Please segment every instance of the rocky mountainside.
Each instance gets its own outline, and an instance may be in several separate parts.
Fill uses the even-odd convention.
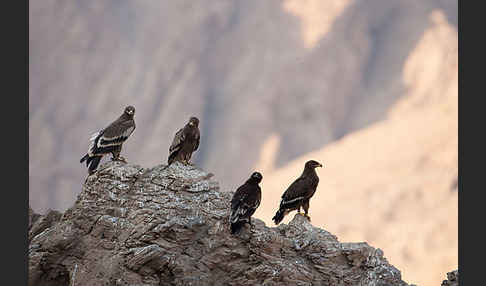
[[[63,210],[70,205],[86,172],[78,160],[87,148],[90,134],[102,128],[119,115],[124,106],[131,104],[137,108],[136,117],[137,129],[124,148],[125,157],[138,164],[153,165],[165,162],[172,137],[191,115],[200,116],[202,136],[200,149],[195,155],[196,164],[217,173],[224,189],[232,189],[248,174],[259,158],[259,151],[268,138],[275,136],[281,141],[276,157],[277,167],[382,119],[394,103],[404,95],[406,87],[402,80],[404,63],[429,25],[429,14],[437,10],[442,11],[451,25],[457,26],[457,0],[408,0],[394,1],[372,0],[319,0],[297,1],[293,0],[199,1],[148,1],[92,0],[74,1],[47,0],[29,2],[29,176],[31,205],[36,211],[52,208]]]
[[[238,236],[230,235],[228,227],[229,205],[232,193],[222,192],[211,174],[199,169],[177,163],[169,167],[161,164],[151,168],[117,162],[108,162],[103,164],[98,172],[87,178],[74,205],[63,213],[51,211],[41,216],[30,210],[29,215],[29,285],[43,286],[66,285],[284,285],[409,285],[402,280],[400,271],[388,263],[380,249],[373,248],[366,243],[341,243],[333,234],[312,225],[301,215],[295,216],[290,223],[271,228],[266,226],[261,220],[255,219],[253,230],[246,226]]]

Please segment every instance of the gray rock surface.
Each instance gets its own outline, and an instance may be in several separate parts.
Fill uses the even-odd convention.
[[[260,219],[254,219],[254,228],[245,227],[236,237],[230,234],[228,221],[230,200],[233,193],[220,191],[218,182],[213,179],[213,175],[197,168],[176,163],[169,167],[160,165],[150,168],[116,162],[106,162],[99,167],[99,171],[87,178],[75,204],[63,214],[51,211],[41,217],[29,209],[29,285],[268,285],[409,285],[401,280],[401,272],[384,259],[382,250],[373,248],[366,243],[340,243],[336,236],[322,229],[314,227],[301,215],[296,215],[288,225],[282,224],[277,227],[267,227]]]
[[[444,280],[441,284],[441,286],[458,286],[459,284],[459,274],[458,270],[453,270],[455,271],[448,272],[447,275],[447,280]]]

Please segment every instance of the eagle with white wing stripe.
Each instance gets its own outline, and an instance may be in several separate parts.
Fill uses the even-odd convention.
[[[80,161],[81,164],[85,161],[88,168],[88,173],[93,174],[96,170],[103,156],[112,153],[112,160],[116,160],[126,162],[124,158],[120,156],[122,145],[130,136],[132,134],[136,127],[134,119],[135,108],[132,106],[127,106],[122,115],[107,127],[93,134],[90,139],[91,143],[87,153]]]
[[[290,211],[296,210],[300,213],[301,206],[304,209],[305,215],[310,221],[310,217],[308,215],[309,203],[310,199],[314,194],[319,182],[319,178],[315,170],[316,167],[322,167],[322,164],[313,160],[311,160],[306,162],[303,173],[292,183],[282,195],[279,208],[272,220],[278,225]]]

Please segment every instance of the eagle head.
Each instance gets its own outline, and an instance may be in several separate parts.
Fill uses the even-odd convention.
[[[261,173],[257,172],[256,172],[252,173],[252,174],[250,178],[251,180],[257,183],[260,183],[261,182],[263,177]]]
[[[198,127],[199,121],[199,119],[198,118],[193,116],[193,117],[190,118],[188,124],[193,127]]]
[[[310,160],[306,162],[305,167],[306,168],[315,169],[313,168],[322,167],[324,166],[320,163],[314,160]]]
[[[124,111],[124,113],[128,115],[129,116],[133,116],[135,112],[135,108],[132,106],[127,106]]]

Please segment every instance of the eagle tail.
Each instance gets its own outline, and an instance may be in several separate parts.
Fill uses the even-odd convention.
[[[88,167],[89,173],[93,173],[97,168],[102,157],[103,156],[92,156],[94,157],[89,157],[88,159],[89,169]]]
[[[176,152],[174,152],[170,154],[168,158],[168,165],[171,165],[173,163],[176,156]]]
[[[238,222],[231,223],[231,234],[234,234],[240,231],[240,230],[243,226],[245,223],[245,221],[236,221]]]
[[[91,156],[92,157],[88,157],[86,161],[86,167],[89,167],[90,164],[95,157]]]
[[[272,219],[277,226],[283,219],[285,215],[285,211],[281,209],[279,209],[276,213],[274,217]]]
[[[87,153],[85,156],[80,159],[80,163],[82,163],[89,158],[89,156]]]

